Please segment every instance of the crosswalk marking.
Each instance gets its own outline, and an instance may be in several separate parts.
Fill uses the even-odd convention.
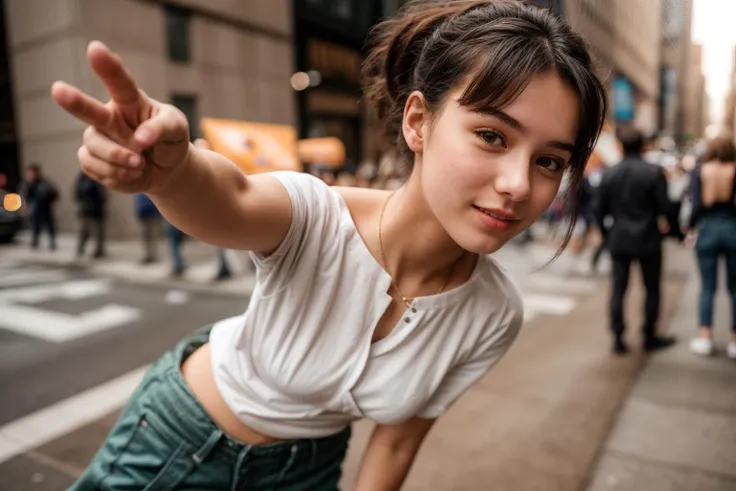
[[[33,305],[57,298],[75,301],[92,297],[107,295],[113,290],[111,280],[76,280],[16,288],[6,288],[0,292],[0,327],[25,335],[32,336],[51,342],[67,342],[84,336],[118,327],[139,320],[142,316],[141,309],[123,305],[110,304],[75,315],[40,308]]]
[[[19,270],[0,269],[0,288],[16,287],[29,284],[46,283],[60,281],[68,278],[68,274],[60,270],[33,270],[29,271],[25,270],[17,271]]]
[[[97,309],[75,315],[51,311],[28,306],[13,304],[0,304],[2,315],[0,319],[0,327],[22,334],[35,337],[52,342],[65,342],[113,328],[139,320],[142,316],[140,309],[123,305],[109,304]]]
[[[40,303],[55,298],[74,300],[109,294],[112,291],[111,280],[76,280],[61,282],[49,285],[42,285],[32,286],[16,289],[10,289],[0,292],[0,303],[14,302],[35,303]]]

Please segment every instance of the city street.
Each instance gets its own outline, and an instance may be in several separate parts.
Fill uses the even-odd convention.
[[[135,264],[131,263],[127,281],[79,268],[40,266],[27,262],[3,263],[0,280],[0,397],[4,402],[0,411],[0,489],[54,491],[71,483],[88,462],[148,364],[186,334],[213,321],[242,312],[247,302],[247,291],[240,295],[189,287],[186,281],[174,286],[148,281],[135,282]],[[511,245],[499,253],[499,259],[522,287],[528,319],[517,343],[497,368],[455,405],[430,434],[404,489],[485,489],[476,483],[493,480],[495,489],[577,490],[586,480],[641,366],[641,355],[615,359],[610,354],[606,327],[607,290],[604,276],[569,276],[571,258],[564,257],[544,270],[533,272],[549,258],[550,249],[535,245],[524,248]],[[355,425],[355,434],[344,470],[344,489],[350,489],[371,424],[363,421]],[[683,285],[683,274],[675,271],[666,277],[664,301],[665,318]],[[638,301],[630,301],[631,318],[636,320]],[[639,298],[640,288],[635,283],[629,298]],[[632,346],[639,346],[632,334]]]
[[[406,491],[736,491],[736,106],[736,0],[515,0],[472,3],[428,0],[93,0],[0,0],[0,491],[56,491],[66,489],[85,471],[151,366],[185,337],[246,311],[251,298],[266,290],[282,301],[281,277],[271,289],[246,249],[274,250],[273,237],[291,221],[282,269],[292,270],[286,295],[304,293],[297,312],[250,312],[269,332],[246,344],[262,353],[279,348],[251,371],[232,359],[236,394],[248,388],[265,398],[272,417],[236,399],[234,412],[279,421],[281,392],[307,393],[297,417],[305,424],[328,425],[351,414],[384,422],[408,407],[411,414],[434,414],[470,377],[478,381],[434,424],[408,470],[414,423],[376,433],[370,420],[355,421],[339,488],[353,491],[372,434],[367,478],[385,482],[358,486]],[[507,345],[503,333],[482,330],[486,318],[502,324],[499,305],[510,306],[505,289],[479,290],[488,282],[474,270],[471,283],[455,287],[472,266],[466,253],[449,265],[448,236],[471,251],[491,240],[504,244],[493,256],[521,291],[525,320],[516,340],[500,361],[495,355]],[[184,443],[140,477],[146,490],[219,487],[206,471],[217,461],[225,437],[217,428],[199,452]],[[151,448],[149,412],[139,415],[114,458],[121,471],[137,473]],[[290,459],[277,476],[268,464],[261,469],[267,478],[315,487],[317,458],[286,441]],[[355,341],[356,326],[383,313],[375,298],[354,299],[354,286],[375,288],[388,307],[369,340]],[[232,491],[257,488],[250,446],[237,457],[241,475],[228,483]],[[377,345],[394,328],[386,348],[412,365],[397,377],[386,377],[397,366]],[[420,321],[425,308],[406,295],[440,292],[427,300],[439,329]],[[186,377],[203,401],[213,384]],[[352,240],[368,231],[375,238],[356,250]],[[341,274],[293,267],[328,264]],[[277,176],[283,187],[255,175],[285,171]],[[349,188],[338,201],[324,186]],[[221,427],[239,435],[216,410],[212,411]],[[110,475],[100,487],[122,491]],[[161,482],[180,470],[179,485]],[[437,377],[415,360],[436,365]],[[399,405],[398,392],[416,404]],[[383,276],[362,276],[374,266]],[[478,380],[491,359],[499,362]],[[291,434],[268,426],[274,437]]]

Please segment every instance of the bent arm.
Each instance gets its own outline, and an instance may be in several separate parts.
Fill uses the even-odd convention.
[[[601,233],[605,236],[607,232],[605,225],[605,220],[609,213],[608,194],[608,175],[605,173],[593,198],[593,206],[595,221]]]
[[[355,487],[355,491],[396,491],[400,489],[409,472],[424,439],[436,420],[413,418],[407,422],[397,425],[378,425],[374,430],[365,451]]]
[[[694,230],[695,229],[703,207],[701,187],[701,170],[699,166],[692,172],[691,177],[690,189],[692,206],[688,229]]]
[[[183,232],[205,242],[224,248],[269,252],[276,249],[288,230],[291,219],[291,202],[287,191],[279,181],[265,174],[248,176],[231,161],[217,153],[190,145],[189,156],[164,187],[149,195],[164,217]]]
[[[670,199],[668,193],[668,183],[664,171],[660,169],[657,173],[655,183],[654,194],[659,210],[660,216],[664,216],[666,218],[669,225],[669,230],[673,231],[677,237],[682,238],[678,221],[678,217],[676,213],[676,208],[674,204]]]

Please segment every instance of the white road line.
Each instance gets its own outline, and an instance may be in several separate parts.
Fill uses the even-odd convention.
[[[44,302],[54,298],[74,300],[109,294],[112,290],[111,280],[105,279],[103,280],[78,280],[49,285],[43,285],[31,286],[15,289],[10,289],[0,292],[0,304],[11,302],[36,303]]]
[[[0,269],[0,288],[13,287],[35,283],[48,283],[56,281],[61,281],[68,278],[68,274],[62,270],[28,271],[24,271],[12,270],[8,271]]]
[[[0,427],[0,464],[29,450],[36,448],[97,420],[125,405],[127,401],[143,377],[148,367],[147,365],[105,383]]]
[[[142,317],[141,309],[124,305],[108,304],[96,309],[74,315],[40,308],[30,304],[37,304],[56,298],[76,300],[111,294],[112,284],[110,280],[78,280],[19,288],[0,290],[0,327],[26,335],[33,336],[52,342],[64,342],[137,321]]]
[[[0,328],[52,342],[65,342],[95,333],[115,328],[138,320],[143,316],[140,309],[123,305],[111,304],[76,315],[51,311],[23,305],[0,303],[0,309],[2,313],[0,320]]]

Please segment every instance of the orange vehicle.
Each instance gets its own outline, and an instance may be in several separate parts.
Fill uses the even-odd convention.
[[[304,163],[317,165],[323,168],[338,169],[344,165],[346,152],[344,144],[338,139],[333,137],[301,139],[297,141],[296,130],[290,126],[209,118],[205,118],[200,122],[204,138],[212,149],[233,161],[245,172],[249,174],[283,170],[304,171]]]
[[[296,130],[291,126],[208,118],[204,118],[200,123],[204,139],[208,142],[213,151],[217,152],[231,160],[245,172],[251,174],[281,170],[301,171],[303,167],[297,151],[297,139]]]

